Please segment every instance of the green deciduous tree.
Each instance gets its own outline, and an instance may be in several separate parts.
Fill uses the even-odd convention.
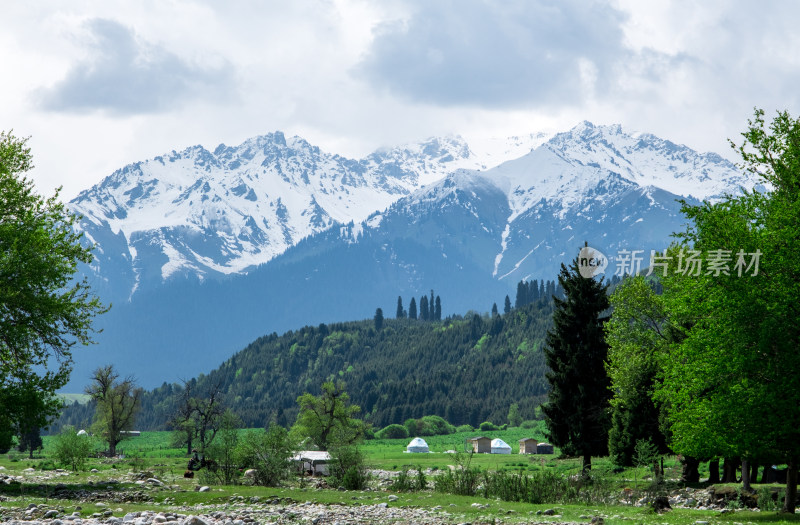
[[[609,420],[608,415],[610,393],[609,380],[604,367],[607,351],[601,315],[609,306],[605,285],[600,281],[582,277],[579,272],[577,257],[568,268],[562,264],[558,280],[565,294],[565,300],[556,298],[552,329],[548,332],[545,350],[545,355],[550,371],[546,374],[551,388],[547,403],[543,406],[548,438],[566,454],[582,456],[584,473],[591,469],[591,456],[607,454]]]
[[[297,447],[291,439],[287,430],[276,424],[271,424],[267,430],[251,431],[243,435],[239,448],[239,456],[242,466],[254,470],[253,483],[259,485],[272,487],[277,486],[290,475],[292,467],[292,458]]]
[[[660,453],[669,452],[661,425],[661,407],[653,401],[654,390],[661,373],[660,362],[669,351],[669,342],[673,339],[662,299],[654,292],[650,283],[641,275],[626,280],[616,289],[610,300],[614,312],[605,326],[607,342],[609,346],[607,368],[613,394],[612,401],[612,424],[609,433],[609,454],[616,465],[633,466],[636,443],[642,439],[654,444]]]
[[[366,426],[363,421],[355,417],[360,411],[360,406],[351,404],[343,382],[327,382],[322,385],[322,392],[318,397],[308,393],[304,394],[297,399],[300,410],[295,424],[292,428],[292,433],[299,441],[308,437],[314,446],[321,450],[327,450],[331,447],[348,445],[356,443],[362,439]]]
[[[52,454],[58,462],[64,466],[70,468],[74,471],[83,470],[87,460],[94,447],[93,442],[91,437],[87,435],[78,435],[74,427],[69,426],[64,428],[60,434],[54,438]]]
[[[91,248],[81,245],[81,235],[73,230],[78,218],[69,212],[58,199],[58,192],[47,200],[36,193],[32,182],[23,175],[32,168],[32,157],[25,139],[19,139],[10,133],[0,132],[0,388],[13,390],[30,386],[44,393],[53,393],[67,382],[71,367],[73,346],[90,344],[93,332],[91,324],[95,315],[105,310],[97,298],[93,296],[86,281],[73,281],[78,263],[92,262]],[[8,411],[9,405],[0,404],[0,413]]]
[[[694,223],[681,237],[683,248],[701,251],[704,268],[700,275],[674,274],[678,263],[673,260],[669,276],[663,279],[670,312],[681,312],[691,323],[683,339],[663,362],[664,380],[656,395],[667,403],[673,447],[677,453],[743,458],[745,473],[748,460],[768,459],[789,464],[784,511],[794,512],[800,445],[800,357],[800,265],[796,264],[800,246],[800,123],[783,111],[767,127],[761,111],[756,111],[739,149],[743,169],[760,177],[769,189],[696,206],[684,205],[684,212]],[[727,270],[714,273],[712,263],[727,259]],[[742,478],[747,489],[747,473]]]
[[[140,408],[140,403],[143,390],[136,386],[134,379],[130,376],[120,380],[120,376],[114,369],[112,365],[97,368],[93,374],[92,383],[86,389],[86,393],[96,401],[97,405],[93,428],[94,434],[100,436],[109,446],[109,455],[116,456],[116,448],[119,443],[128,436],[127,432],[133,429],[136,415]]]
[[[239,477],[238,453],[239,439],[239,430],[242,426],[241,419],[230,410],[226,410],[221,417],[217,437],[213,443],[206,448],[204,458],[212,460],[216,463],[216,468],[204,470],[205,474],[224,485],[230,485],[235,484]]]

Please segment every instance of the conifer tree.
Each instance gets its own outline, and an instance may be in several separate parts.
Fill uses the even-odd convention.
[[[515,302],[515,308],[520,308],[526,304],[525,300],[526,290],[526,286],[524,281],[519,281],[517,285],[516,297]]]
[[[436,320],[435,315],[435,310],[434,306],[435,304],[435,298],[433,289],[432,288],[430,292],[429,305],[429,320],[433,321]]]
[[[491,313],[492,317],[499,315],[498,310],[497,304],[495,303],[494,302],[492,306]]]
[[[569,268],[562,264],[558,280],[566,293],[564,300],[554,298],[553,328],[549,330],[546,338],[545,357],[550,370],[546,375],[551,388],[548,401],[543,407],[548,436],[554,445],[559,446],[566,455],[582,456],[584,475],[591,469],[591,456],[607,455],[608,446],[610,383],[605,367],[608,350],[603,329],[604,318],[599,317],[610,306],[606,293],[606,286],[603,282],[580,276],[577,258],[572,261]],[[548,288],[553,288],[552,283],[548,282]]]
[[[374,317],[374,326],[376,331],[380,331],[381,330],[383,326],[384,318],[382,309],[379,306],[376,310]]]
[[[402,297],[398,296],[396,313],[396,317],[397,319],[401,319],[405,317],[406,312],[404,311],[402,301]]]
[[[409,306],[408,315],[409,319],[417,319],[417,308],[416,301],[414,297],[412,297]]]
[[[439,321],[441,321],[442,317],[441,303],[440,296],[437,295],[435,301],[434,316],[434,320]]]
[[[510,299],[508,295],[505,296],[504,309],[504,314],[508,314],[511,310],[511,304]]]
[[[425,321],[429,320],[429,309],[428,300],[427,296],[423,295],[420,300],[419,307],[419,315],[420,319]]]

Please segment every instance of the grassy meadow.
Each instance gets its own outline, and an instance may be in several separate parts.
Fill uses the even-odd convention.
[[[188,457],[185,450],[172,446],[170,432],[142,432],[140,436],[125,440],[119,447],[125,457],[91,459],[83,472],[59,472],[50,454],[53,437],[44,436],[44,450],[32,460],[25,454],[11,452],[0,457],[1,473],[24,477],[31,480],[20,484],[0,485],[1,509],[8,507],[24,507],[32,503],[53,502],[53,486],[64,482],[77,492],[98,490],[103,480],[114,479],[121,481],[115,490],[140,490],[131,477],[132,473],[146,472],[165,482],[167,487],[146,487],[152,502],[113,503],[115,515],[158,507],[187,510],[223,508],[237,502],[273,500],[351,505],[386,503],[390,506],[421,507],[449,513],[455,522],[486,523],[504,522],[589,523],[593,516],[602,516],[607,524],[628,523],[691,525],[704,521],[713,524],[747,525],[798,522],[797,516],[737,509],[724,514],[717,510],[701,510],[677,508],[665,514],[657,514],[648,507],[638,507],[624,503],[646,495],[649,483],[647,470],[643,468],[614,471],[607,458],[594,458],[593,471],[603,478],[609,492],[620,495],[607,503],[544,504],[540,505],[473,496],[462,496],[437,492],[430,489],[417,492],[395,492],[386,484],[378,485],[370,491],[343,491],[314,488],[308,478],[298,478],[285,488],[269,488],[245,485],[225,486],[213,485],[209,492],[195,492],[195,487],[209,482],[198,475],[195,479],[182,478]],[[421,466],[432,471],[428,476],[429,482],[439,473],[456,467],[458,461],[467,459],[468,455],[457,456],[444,452],[448,450],[465,451],[465,439],[479,435],[502,439],[512,447],[511,455],[476,454],[471,457],[471,465],[481,470],[533,473],[544,470],[570,475],[580,472],[580,459],[558,459],[557,455],[518,455],[518,440],[525,437],[543,439],[540,429],[511,428],[502,431],[458,433],[424,438],[432,452],[425,454],[409,454],[404,451],[410,439],[366,440],[361,447],[370,468],[395,471]],[[58,500],[65,510],[77,509],[85,517],[104,509],[93,502]],[[667,489],[679,488],[680,466],[674,457],[665,458]],[[42,482],[37,476],[54,476],[51,481]],[[554,514],[549,516],[542,513],[551,509]]]

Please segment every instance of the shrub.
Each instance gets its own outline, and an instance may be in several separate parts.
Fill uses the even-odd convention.
[[[292,467],[291,459],[294,454],[294,446],[290,440],[288,431],[279,425],[272,424],[267,431],[246,432],[240,441],[237,450],[237,456],[243,468],[254,469],[253,484],[267,486],[277,486],[290,475]]]
[[[364,456],[356,446],[340,446],[330,450],[331,460],[331,480],[334,485],[342,487],[347,490],[363,490],[366,486],[369,479],[369,475],[364,460]]]
[[[93,444],[91,438],[85,435],[79,436],[73,427],[68,426],[54,439],[54,444],[53,455],[62,466],[69,467],[74,471],[83,470],[87,460],[93,448]]]
[[[455,432],[455,427],[439,416],[431,415],[427,416],[424,416],[421,420],[428,433],[424,435],[447,435]]]
[[[471,496],[476,495],[480,474],[479,470],[470,466],[473,453],[465,454],[457,453],[454,458],[457,465],[455,469],[447,469],[444,473],[437,476],[434,481],[434,489],[438,492],[460,495]]]
[[[417,471],[416,476],[410,476],[408,466],[403,466],[402,470],[401,470],[390,486],[391,491],[404,492],[424,490],[427,488],[428,484],[423,467],[419,466],[416,467]]]
[[[205,449],[205,458],[212,460],[216,465],[212,468],[208,468],[202,473],[211,475],[211,479],[216,478],[216,482],[226,485],[232,485],[238,481],[239,473],[237,462],[237,452],[239,436],[238,430],[241,425],[241,420],[229,408],[222,416],[221,425],[215,436],[214,442]],[[208,483],[214,482],[209,478]]]
[[[408,436],[421,436],[444,435],[451,434],[456,432],[456,428],[441,417],[433,415],[429,415],[418,419],[409,419],[405,421],[404,425],[408,431]]]
[[[481,431],[494,431],[499,430],[499,427],[492,423],[493,422],[491,422],[487,421],[483,422],[478,426]]]
[[[472,432],[475,430],[474,429],[471,425],[467,424],[462,424],[464,425],[459,425],[456,429],[457,432]]]
[[[405,426],[397,424],[390,424],[377,432],[375,435],[377,439],[399,439],[408,438],[409,436],[408,430]]]
[[[534,429],[538,427],[539,423],[538,421],[534,420],[524,420],[520,425],[521,428],[526,429]]]

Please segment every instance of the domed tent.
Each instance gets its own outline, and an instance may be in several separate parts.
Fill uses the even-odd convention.
[[[491,441],[491,454],[511,454],[511,447],[501,439],[497,438]]]
[[[410,442],[407,447],[407,452],[412,453],[429,453],[429,448],[426,442],[421,438],[417,437]]]

